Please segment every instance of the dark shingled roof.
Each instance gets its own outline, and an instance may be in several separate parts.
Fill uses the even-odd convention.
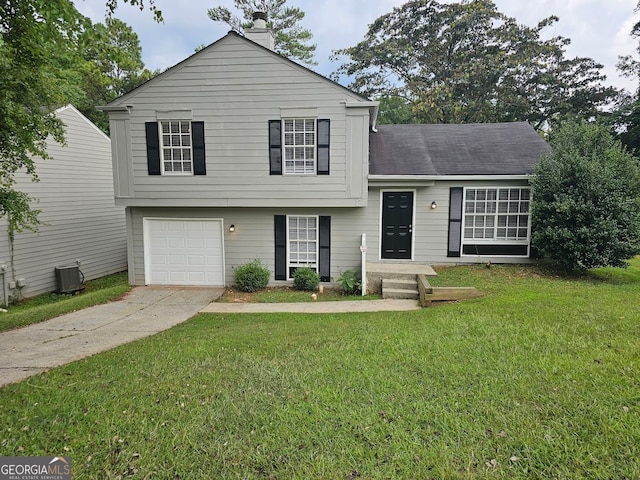
[[[517,175],[531,174],[542,153],[550,151],[550,147],[527,122],[514,122],[513,123],[459,124],[393,125],[378,125],[377,133],[370,133],[370,157],[369,174],[374,175]]]

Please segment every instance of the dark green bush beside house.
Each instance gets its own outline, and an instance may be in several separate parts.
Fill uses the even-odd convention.
[[[630,153],[612,136],[607,127],[595,124],[568,122],[553,130],[550,136],[552,152],[543,156],[531,180],[533,190],[531,206],[533,246],[544,256],[565,271],[578,271],[604,266],[623,267],[629,259],[640,253],[640,165],[637,158]]]

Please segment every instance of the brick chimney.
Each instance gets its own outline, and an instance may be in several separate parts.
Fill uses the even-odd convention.
[[[263,12],[253,12],[253,27],[245,30],[245,34],[246,38],[267,48],[273,51],[274,50],[275,38],[272,30],[267,27],[267,15]]]

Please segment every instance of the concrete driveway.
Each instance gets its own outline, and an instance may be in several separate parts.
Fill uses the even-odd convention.
[[[16,330],[0,333],[0,386],[19,381],[54,367],[68,363],[162,331],[187,320],[221,295],[225,289],[219,288],[159,287],[135,287],[121,300],[88,308]]]

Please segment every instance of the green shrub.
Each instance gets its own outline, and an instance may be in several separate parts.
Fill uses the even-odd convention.
[[[316,290],[319,284],[320,280],[320,276],[317,272],[312,269],[308,267],[300,267],[295,270],[294,275],[294,287],[299,290],[304,290],[311,291]]]
[[[245,292],[254,292],[266,288],[270,278],[270,273],[268,269],[262,265],[259,259],[254,259],[252,262],[239,266],[234,269],[234,280],[237,288]]]
[[[602,266],[624,267],[627,261],[640,253],[640,166],[636,158],[628,152],[623,147],[611,134],[609,128],[597,124],[567,123],[554,128],[550,137],[551,153],[543,156],[531,180],[533,191],[531,204],[532,234],[533,246],[564,271],[580,271]]]
[[[352,270],[345,270],[342,274],[337,281],[345,295],[353,295],[357,294],[361,292],[362,285],[360,277],[358,273]]]

